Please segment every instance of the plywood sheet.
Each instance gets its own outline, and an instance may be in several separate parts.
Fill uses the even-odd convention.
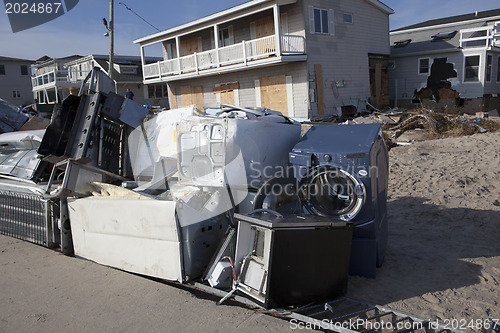
[[[195,104],[198,110],[203,110],[203,93],[202,86],[182,86],[181,88],[180,86],[181,94],[181,107],[185,107]]]
[[[274,28],[274,20],[273,16],[269,16],[262,18],[255,21],[255,26],[256,38],[259,38],[269,36],[274,34],[275,33]]]
[[[319,115],[323,115],[325,111],[324,98],[323,75],[322,77],[322,65],[320,64],[315,64],[316,82],[317,89],[318,113]]]
[[[199,52],[199,38],[197,37],[193,37],[193,38],[182,40],[180,44],[181,44],[181,49],[180,47],[181,52],[181,56],[185,56],[188,55],[196,53],[194,52]]]
[[[284,115],[288,116],[288,105],[287,98],[286,79],[286,75],[277,75],[279,76],[261,77],[260,82],[261,106],[270,109],[282,112]]]

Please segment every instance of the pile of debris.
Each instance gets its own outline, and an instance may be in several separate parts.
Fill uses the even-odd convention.
[[[476,118],[465,115],[461,116],[435,112],[427,109],[419,109],[403,113],[397,124],[385,123],[384,130],[389,133],[389,138],[396,139],[402,135],[405,131],[416,129],[423,129],[428,131],[428,138],[433,139],[449,137],[464,136],[492,131],[496,131],[500,129],[500,123],[484,118]]]
[[[385,112],[375,112],[368,116],[355,118],[346,122],[349,124],[358,124],[379,123],[383,124],[384,136],[389,148],[401,144],[405,144],[409,142],[450,137],[455,137],[466,136],[479,133],[494,132],[500,130],[500,119],[498,116],[486,117],[487,114],[479,113],[475,116],[467,115],[454,115],[422,108],[411,110],[400,110],[396,108]]]

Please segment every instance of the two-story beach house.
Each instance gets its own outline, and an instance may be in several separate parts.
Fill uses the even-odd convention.
[[[30,80],[31,76],[31,66],[35,61],[30,60],[0,56],[0,98],[5,100],[15,105],[20,106],[31,104],[34,103],[31,92],[31,84]]]
[[[389,16],[394,11],[382,2],[374,0],[253,0],[220,12],[134,41],[140,45],[144,79],[144,84],[163,84],[168,87],[170,108],[195,104],[200,109],[226,104],[250,107],[264,107],[280,111],[291,117],[312,118],[322,118],[339,114],[342,106],[351,105],[357,106],[368,100],[375,105],[389,104],[389,93],[387,68],[390,50],[389,37]],[[148,62],[146,56],[152,52],[160,52],[164,55],[162,61]]]
[[[498,96],[500,92],[500,9],[492,10],[445,18],[428,21],[394,30],[390,32],[391,44],[390,83],[391,97],[398,106],[406,106],[411,103],[415,90],[419,91],[423,88],[429,88],[434,91],[434,95],[439,95],[439,89],[444,87],[454,90],[458,95],[457,101],[460,109],[465,112],[488,111],[496,108],[500,110],[500,100]],[[434,101],[440,100],[433,96]],[[447,102],[454,104],[453,100]]]
[[[79,82],[68,80],[68,71],[64,68],[64,64],[69,61],[72,61],[81,58],[78,54],[66,57],[60,58],[52,58],[47,56],[43,56],[35,62],[32,80],[32,90],[35,101],[40,104],[52,104],[60,102],[72,91],[78,91],[80,84]]]
[[[109,55],[89,55],[87,56],[73,56],[55,59],[44,57],[38,60],[34,66],[35,74],[32,80],[34,98],[41,104],[50,104],[59,103],[70,94],[78,94],[82,83],[93,68],[96,67],[107,74],[109,71]],[[134,100],[140,104],[151,104],[159,106],[168,107],[168,96],[166,87],[155,85],[144,85],[142,72],[141,59],[139,56],[131,56],[115,55],[114,59],[113,76],[115,84],[115,92],[125,96],[126,88],[130,89],[134,94]],[[161,58],[146,58],[147,61],[157,61]]]

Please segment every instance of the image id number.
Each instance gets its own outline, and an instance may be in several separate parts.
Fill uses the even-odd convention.
[[[61,2],[55,3],[33,3],[30,7],[30,4],[26,3],[12,3],[8,2],[5,3],[6,9],[6,14],[50,14],[54,13],[57,14],[61,8],[62,4]]]

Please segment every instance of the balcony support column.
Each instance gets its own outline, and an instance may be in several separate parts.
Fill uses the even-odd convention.
[[[216,23],[216,25],[214,25],[214,38],[215,50],[216,60],[215,58],[216,63],[216,67],[220,67],[219,47],[219,38],[218,33],[219,27]]]
[[[145,79],[145,74],[144,70],[145,64],[145,55],[144,46],[141,45],[140,48],[141,61],[141,65],[143,70],[142,69],[143,78],[143,82]]]
[[[274,5],[273,6],[274,21],[275,39],[275,50],[276,56],[280,57],[282,53],[281,44],[281,31],[280,16],[280,12],[279,8],[278,1],[276,0]]]
[[[176,51],[178,66],[179,71],[178,72],[179,76],[182,72],[180,57],[180,41],[178,35],[176,38],[175,36],[176,47]]]

